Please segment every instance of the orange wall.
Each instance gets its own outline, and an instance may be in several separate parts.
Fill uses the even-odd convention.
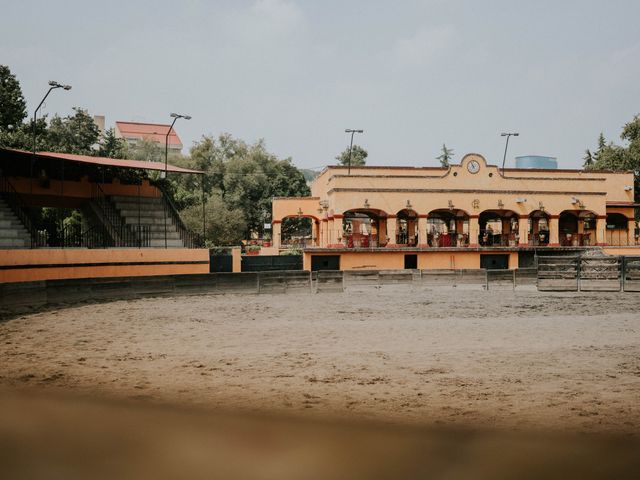
[[[73,249],[36,249],[32,250],[0,250],[0,266],[55,265],[61,265],[55,267],[37,268],[37,267],[0,270],[0,283],[34,281],[54,279],[138,276],[203,273],[209,273],[209,251],[205,249],[117,249],[95,250]],[[163,262],[199,262],[188,264],[157,264]],[[136,262],[141,265],[117,265]],[[114,265],[94,265],[102,263],[116,264]],[[86,266],[81,264],[93,264]]]
[[[620,255],[627,256],[640,256],[640,246],[635,247],[616,247],[618,248],[610,247],[604,247],[603,250],[606,254],[620,256]]]
[[[418,254],[418,269],[480,269],[480,254],[509,254],[509,269],[518,268],[518,252],[491,251],[473,252],[453,252],[435,251],[429,252],[393,251],[387,252],[383,251],[367,252],[346,252],[338,249],[335,253],[330,252],[316,253],[305,251],[304,256],[304,270],[311,270],[311,255],[340,255],[340,270],[347,270],[357,269],[362,270],[379,270],[404,269],[404,254]]]
[[[61,196],[87,199],[92,197],[92,187],[94,183],[90,182],[88,178],[84,177],[79,181],[68,181],[50,180],[48,188],[43,188],[36,179],[32,182],[27,178],[11,177],[11,182],[18,193],[25,194],[43,196]],[[138,191],[141,197],[155,197],[160,196],[159,190],[150,184],[148,180],[143,180],[142,184],[139,189],[137,185],[125,185],[120,183],[116,178],[113,183],[100,183],[100,185],[106,195],[138,196]]]

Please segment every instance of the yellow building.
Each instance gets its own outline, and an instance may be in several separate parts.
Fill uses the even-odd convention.
[[[285,248],[291,241],[282,230],[282,222],[304,218],[310,219],[311,231],[306,238],[298,238],[294,243],[303,245],[305,269],[481,268],[516,268],[530,262],[534,255],[542,250],[577,250],[597,246],[634,247],[638,242],[638,234],[634,220],[634,180],[632,172],[611,172],[574,170],[502,169],[490,164],[479,154],[467,154],[459,164],[446,167],[351,167],[351,174],[342,166],[327,167],[313,182],[311,198],[274,198],[272,219],[274,248]]]

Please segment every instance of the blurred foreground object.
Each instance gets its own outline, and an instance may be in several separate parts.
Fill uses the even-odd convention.
[[[636,478],[640,467],[640,440],[636,437],[568,436],[482,431],[458,431],[365,424],[350,424],[203,411],[53,395],[40,395],[29,392],[0,391],[0,469],[3,478],[58,479],[155,478],[295,479],[368,478],[502,479],[567,478]]]

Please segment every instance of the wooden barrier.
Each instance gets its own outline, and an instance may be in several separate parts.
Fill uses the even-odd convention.
[[[622,257],[602,257],[583,257],[580,259],[579,278],[579,289],[582,291],[620,291],[622,288],[622,277],[621,273]]]
[[[344,277],[342,271],[324,270],[316,271],[316,287],[315,291],[318,293],[329,293],[344,292]]]
[[[579,257],[573,256],[560,257],[559,255],[552,257],[538,257],[537,287],[539,291],[578,291],[579,287],[578,283],[579,267]]]
[[[640,257],[623,257],[623,262],[622,269],[623,267],[622,286],[623,290],[629,292],[640,292]]]
[[[298,271],[288,272],[278,272],[214,273],[208,274],[150,276],[144,277],[119,277],[53,280],[46,280],[34,282],[4,283],[0,284],[0,318],[50,307],[122,299],[131,299],[147,297],[234,293],[245,294],[299,292],[312,292],[311,273]]]
[[[640,257],[614,256],[589,256],[573,257],[538,257],[537,285],[539,291],[617,291],[640,292]]]

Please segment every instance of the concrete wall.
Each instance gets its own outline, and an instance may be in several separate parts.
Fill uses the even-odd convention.
[[[340,270],[362,269],[377,270],[404,269],[404,259],[406,254],[416,254],[418,261],[418,269],[480,269],[480,254],[509,254],[509,268],[514,269],[519,267],[517,252],[493,251],[489,250],[480,252],[476,251],[400,251],[396,250],[354,251],[336,249],[335,251],[325,251],[317,253],[312,251],[304,251],[303,269],[311,270],[311,255],[340,255]]]
[[[209,273],[209,252],[205,249],[107,249],[103,250],[73,249],[31,249],[29,250],[0,250],[0,282],[29,282],[42,280],[63,279],[161,275]]]

